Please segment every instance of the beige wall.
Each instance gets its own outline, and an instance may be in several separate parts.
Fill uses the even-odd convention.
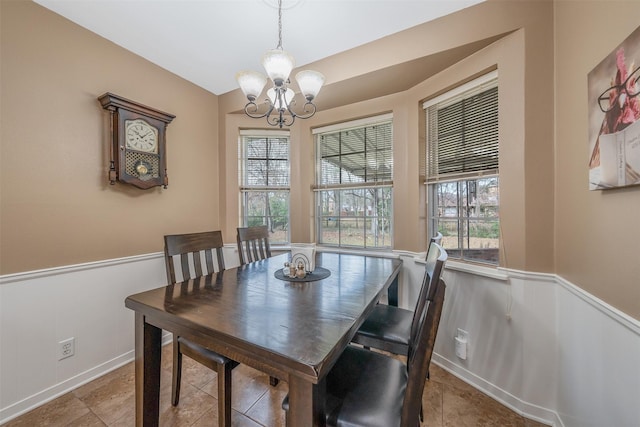
[[[80,27],[30,1],[1,0],[1,163],[0,274],[19,272],[161,251],[163,234],[219,228],[217,118],[217,97]],[[107,133],[108,113],[101,108],[97,97],[108,91],[177,116],[167,128],[167,143],[169,187],[141,190],[123,184],[109,185],[106,176],[108,168]]]
[[[640,8],[640,0],[624,2],[614,1],[594,1],[584,2],[558,1],[555,5],[556,27],[556,94],[555,99],[556,121],[555,145],[556,159],[556,237],[556,270],[558,274],[615,307],[640,320],[640,186],[604,191],[588,191],[588,130],[587,75],[597,64],[609,54],[640,25],[637,12]],[[602,27],[603,22],[616,23]],[[640,58],[635,58],[636,67],[640,62]]]
[[[422,83],[395,94],[319,111],[312,119],[297,122],[291,129],[297,133],[291,147],[292,159],[299,158],[303,167],[292,170],[292,201],[291,228],[293,241],[314,241],[313,197],[309,189],[314,179],[314,145],[311,128],[392,111],[394,119],[394,250],[425,251],[427,238],[424,197],[425,189],[419,178],[420,145],[424,138],[422,101],[488,70],[498,68],[500,79],[501,197],[501,214],[503,233],[502,265],[514,269],[553,272],[553,110],[547,106],[541,108],[540,104],[553,98],[553,10],[551,2],[489,2],[455,14],[313,64],[313,68],[326,73],[329,86],[341,78],[352,78],[355,71],[365,74],[463,46],[484,39],[502,35],[498,41],[435,76],[426,75]],[[242,108],[244,101],[235,91],[220,97],[221,139],[225,141],[227,167],[235,161],[238,127],[264,126],[261,121],[248,119],[241,114],[230,114]],[[230,233],[237,224],[238,212],[229,205],[237,199],[237,173],[236,169],[225,172],[228,203],[225,228]]]
[[[258,122],[237,113],[245,104],[238,90],[216,97],[28,1],[1,1],[1,91],[0,274],[155,252],[162,250],[161,234],[222,227],[226,242],[233,241],[238,220],[237,145],[238,129],[258,127]],[[640,319],[640,227],[635,226],[640,209],[638,188],[591,192],[587,190],[587,130],[586,77],[588,72],[638,25],[633,13],[616,13],[616,24],[603,31],[594,31],[613,10],[636,10],[639,1],[490,1],[311,65],[326,74],[328,86],[371,73],[492,37],[501,39],[439,74],[426,76],[417,86],[384,97],[357,95],[364,101],[323,109],[312,119],[292,126],[292,241],[313,241],[313,144],[310,128],[391,111],[394,115],[395,161],[395,248],[401,250],[425,250],[424,192],[418,176],[419,145],[423,141],[420,102],[482,71],[496,66],[500,74],[501,203],[503,248],[501,265],[526,271],[555,273],[634,317]],[[168,158],[169,188],[144,191],[121,185],[109,186],[106,180],[107,160],[105,115],[96,98],[107,90],[178,116],[168,127]]]
[[[638,188],[593,192],[587,190],[587,141],[586,74],[639,24],[632,13],[621,14],[610,31],[593,31],[612,10],[636,10],[640,2],[584,1],[489,1],[458,13],[311,65],[327,75],[327,84],[385,68],[496,35],[504,35],[500,40],[435,76],[428,76],[417,86],[397,94],[323,110],[313,118],[295,125],[296,140],[292,145],[292,156],[303,160],[310,166],[292,172],[292,192],[303,196],[292,205],[292,240],[313,241],[313,209],[309,187],[313,180],[313,140],[310,133],[312,127],[392,111],[394,115],[395,162],[394,187],[394,249],[423,250],[428,232],[425,228],[423,190],[418,178],[418,147],[422,140],[420,102],[486,69],[497,67],[500,76],[501,206],[502,237],[501,266],[525,271],[555,273],[636,318],[640,318],[640,227],[635,226],[640,210]],[[253,127],[258,123],[232,113],[240,109],[244,102],[236,91],[220,97],[220,136],[226,151],[227,164],[234,162],[238,127]],[[238,210],[228,209],[224,227],[230,231],[237,224]],[[226,172],[226,191],[234,192],[237,174]],[[227,194],[226,198],[237,202],[237,194]],[[603,250],[591,245],[601,241]]]

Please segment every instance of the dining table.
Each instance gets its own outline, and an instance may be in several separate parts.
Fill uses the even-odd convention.
[[[304,278],[290,278],[282,273],[290,255],[286,253],[198,278],[134,294],[126,298],[125,306],[135,311],[135,389],[137,426],[158,426],[159,408],[162,330],[177,334],[240,363],[247,365],[288,383],[289,403],[286,419],[287,427],[325,426],[325,408],[326,376],[367,316],[388,290],[397,292],[397,282],[403,261],[397,257],[386,257],[367,254],[318,252],[316,256],[316,270]]]

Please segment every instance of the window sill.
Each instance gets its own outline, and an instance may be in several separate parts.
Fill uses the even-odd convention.
[[[483,265],[464,262],[450,259],[446,262],[445,269],[448,270],[461,272],[503,281],[507,281],[510,277],[502,267],[492,267]],[[399,258],[403,253],[397,251],[381,250],[371,250],[351,248],[344,248],[316,245],[316,251],[322,252],[347,253],[389,258]],[[416,254],[415,252],[411,253],[407,252],[406,255],[413,255],[413,259],[416,264],[425,264],[426,252]],[[280,253],[290,251],[292,246],[289,244],[282,245],[271,245],[272,252]],[[237,251],[236,245],[227,245],[233,248]]]
[[[320,252],[326,252],[341,253],[362,255],[375,257],[394,258],[399,258],[399,255],[395,253],[389,249],[367,249],[349,248],[326,246],[316,246],[316,249]]]
[[[456,260],[447,260],[445,266],[445,270],[455,271],[472,274],[478,276],[486,277],[498,280],[506,281],[510,278],[505,271],[499,267],[493,267],[469,263]],[[414,258],[414,262],[421,264],[425,264],[425,258],[424,253]]]
[[[399,258],[400,255],[389,249],[381,249],[377,250],[373,249],[344,248],[331,246],[325,246],[316,244],[316,252],[325,252],[342,253],[363,255],[390,258]],[[271,248],[272,252],[285,252],[291,250],[291,244],[275,245],[271,244]]]

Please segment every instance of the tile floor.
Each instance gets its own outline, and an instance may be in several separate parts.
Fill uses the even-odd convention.
[[[134,426],[134,367],[132,362],[111,372],[5,424],[6,427],[29,426]],[[423,396],[425,419],[423,426],[434,427],[496,426],[543,427],[540,423],[523,418],[432,363],[430,370],[431,379],[427,383]],[[160,426],[187,426],[194,427],[217,426],[217,381],[215,373],[186,357],[183,358],[183,379],[179,407],[172,407],[170,403],[171,379],[171,345],[163,347],[160,407]],[[284,427],[284,414],[280,405],[287,392],[287,384],[281,381],[276,388],[269,386],[269,376],[244,365],[233,370],[232,421],[234,427]]]

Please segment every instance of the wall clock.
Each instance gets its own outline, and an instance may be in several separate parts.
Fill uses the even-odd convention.
[[[166,167],[166,127],[176,116],[152,108],[110,93],[106,93],[98,98],[103,108],[110,112],[110,155],[109,180],[112,185],[117,181],[130,184],[142,189],[146,189],[161,185],[167,189],[168,179]]]

